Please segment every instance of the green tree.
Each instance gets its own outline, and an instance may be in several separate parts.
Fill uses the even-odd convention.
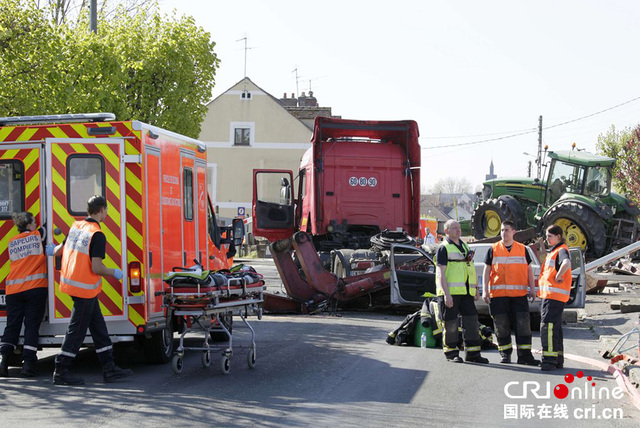
[[[114,52],[120,62],[123,76],[117,91],[126,108],[125,117],[137,119],[196,138],[199,134],[200,126],[206,112],[206,104],[210,99],[215,80],[215,72],[220,62],[213,50],[215,45],[209,34],[196,25],[192,17],[179,17],[163,18],[156,12],[131,16],[125,15],[102,26],[99,35],[103,34],[110,45],[109,50]]]
[[[115,113],[119,120],[139,120],[196,138],[215,82],[215,74],[219,61],[214,51],[215,44],[208,33],[196,25],[192,17],[162,16],[155,10],[116,14],[117,18],[102,22],[97,36],[88,30],[88,18],[85,13],[73,27],[64,22],[58,23],[46,14],[50,11],[39,7],[34,1],[0,0],[0,116],[51,114],[106,111]]]
[[[640,203],[640,125],[632,130],[623,145],[618,157],[615,174],[619,185],[623,189],[625,194],[637,204]]]
[[[607,132],[598,136],[598,141],[596,145],[596,149],[600,154],[617,159],[616,165],[613,171],[613,184],[616,191],[622,194],[631,195],[631,191],[629,178],[625,177],[622,166],[623,162],[626,166],[627,171],[629,166],[623,161],[632,155],[628,151],[628,142],[633,140],[634,131],[632,127],[627,127],[620,131],[616,129],[612,124]],[[637,176],[637,169],[634,176]]]

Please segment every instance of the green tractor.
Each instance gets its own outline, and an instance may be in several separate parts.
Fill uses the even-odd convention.
[[[502,221],[511,220],[519,231],[533,226],[540,232],[550,225],[556,224],[563,229],[568,246],[581,248],[589,258],[599,258],[610,250],[620,248],[637,240],[639,230],[638,217],[640,210],[632,201],[611,191],[612,171],[616,159],[578,151],[548,152],[550,162],[547,177],[544,181],[530,178],[506,178],[490,180],[484,183],[482,194],[471,220],[473,234],[478,240],[499,235]]]

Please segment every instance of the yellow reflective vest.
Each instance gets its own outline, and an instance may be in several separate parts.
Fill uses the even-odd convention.
[[[476,286],[477,282],[476,273],[473,261],[467,261],[466,258],[470,251],[466,243],[460,241],[465,253],[461,252],[455,244],[445,241],[444,247],[446,248],[448,261],[445,271],[445,276],[448,286],[449,293],[452,295],[467,295],[467,281],[469,285],[469,294],[474,297],[476,293]],[[437,296],[444,296],[444,291],[440,286],[440,282],[437,278]],[[439,269],[436,274],[439,275]]]

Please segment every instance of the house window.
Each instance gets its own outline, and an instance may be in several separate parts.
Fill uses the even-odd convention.
[[[249,145],[250,143],[251,137],[250,128],[235,128],[234,139],[234,145]]]

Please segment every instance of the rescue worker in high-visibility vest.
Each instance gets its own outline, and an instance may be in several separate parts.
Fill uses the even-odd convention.
[[[70,322],[61,349],[61,353],[56,356],[53,383],[59,385],[83,385],[85,380],[70,373],[70,365],[83,343],[88,329],[91,334],[97,355],[103,367],[103,378],[105,382],[113,382],[132,374],[131,370],[118,367],[114,362],[112,345],[104,318],[100,308],[98,296],[100,294],[102,277],[112,276],[119,280],[123,277],[122,270],[105,267],[103,263],[106,252],[106,238],[99,225],[107,218],[107,202],[103,196],[93,196],[89,199],[87,209],[88,217],[81,221],[74,222],[65,241],[53,249],[53,255],[62,255],[62,264],[60,274],[60,291],[70,295],[73,301],[73,306]]]
[[[464,361],[487,364],[489,360],[481,356],[481,339],[479,333],[479,324],[477,311],[474,302],[479,296],[476,290],[477,279],[473,262],[473,255],[466,243],[460,239],[461,231],[459,223],[454,220],[448,220],[444,226],[446,237],[436,254],[437,266],[436,274],[437,294],[440,298],[440,307],[444,324],[443,348],[446,359],[451,362],[462,363],[463,359],[459,356],[458,339],[458,317],[461,316],[462,320],[464,343],[466,353]]]
[[[532,340],[528,296],[533,303],[535,296],[535,287],[533,271],[531,267],[531,258],[524,245],[514,240],[515,226],[512,221],[503,221],[501,227],[501,241],[494,243],[487,253],[483,275],[483,300],[488,304],[493,321],[502,363],[511,363],[512,350],[511,330],[514,326],[517,348],[517,364],[540,366],[540,361],[534,358],[532,352]]]
[[[36,376],[37,372],[36,367],[39,332],[39,328],[44,316],[48,292],[47,287],[47,271],[46,258],[43,245],[44,230],[37,227],[36,221],[32,214],[27,212],[14,213],[12,217],[19,234],[9,240],[8,249],[10,261],[10,271],[6,279],[6,296],[7,322],[0,346],[0,376],[8,376],[8,362],[9,357],[17,345],[21,329],[24,322],[24,342],[22,354],[23,364],[21,372],[22,376],[31,377]]]
[[[546,228],[546,238],[551,250],[546,257],[539,281],[538,297],[542,299],[541,304],[541,321],[540,334],[543,351],[541,370],[548,371],[564,367],[562,322],[564,306],[569,299],[572,281],[570,256],[568,248],[563,239],[563,231],[560,226],[554,225]]]

